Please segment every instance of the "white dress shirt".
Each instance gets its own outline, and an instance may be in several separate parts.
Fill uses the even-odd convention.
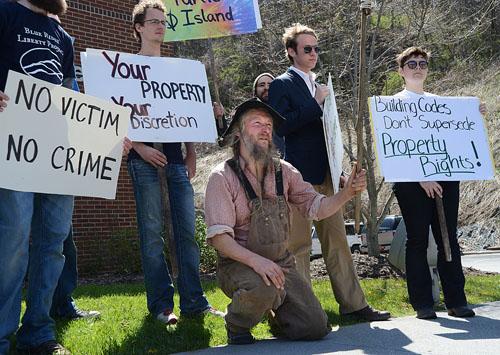
[[[306,73],[297,68],[293,66],[289,68],[298,74],[299,74],[306,84],[313,98],[315,95],[316,89],[316,85],[315,80],[317,75],[311,71],[308,73]]]

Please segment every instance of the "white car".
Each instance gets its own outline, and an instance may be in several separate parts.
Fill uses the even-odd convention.
[[[352,253],[359,253],[361,244],[361,235],[354,233],[354,222],[349,221],[345,223],[346,232],[346,236],[349,247]],[[311,236],[312,238],[312,246],[311,257],[319,257],[322,255],[321,246],[315,230],[314,225],[313,227]],[[360,227],[363,227],[362,223]]]

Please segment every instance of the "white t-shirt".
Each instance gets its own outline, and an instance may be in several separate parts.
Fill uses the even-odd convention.
[[[422,96],[439,96],[431,93],[425,92],[423,94],[419,94],[409,90],[405,89],[396,94],[393,96],[397,97],[409,99],[414,98],[418,98]]]

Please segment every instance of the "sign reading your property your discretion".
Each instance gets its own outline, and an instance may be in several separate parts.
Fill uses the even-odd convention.
[[[102,50],[89,49],[81,55],[85,92],[126,107],[130,110],[128,136],[132,141],[149,142],[215,142],[216,136],[215,121],[206,73],[204,65],[199,61],[176,58],[152,57]]]
[[[487,132],[483,119],[479,111],[479,99],[472,97],[452,97],[424,96],[413,99],[402,98],[395,96],[374,96],[369,99],[370,115],[377,153],[377,157],[382,176],[389,182],[432,181],[489,180],[494,176],[491,154],[488,143]]]
[[[126,135],[129,112],[126,108],[18,73],[10,70],[5,91],[10,98],[6,108],[0,115],[0,187],[12,190],[84,196],[101,197],[111,199],[115,197],[118,176],[122,159],[123,139]]]

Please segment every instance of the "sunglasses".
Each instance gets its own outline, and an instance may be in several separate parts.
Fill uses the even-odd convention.
[[[407,62],[402,66],[407,65],[409,69],[416,69],[416,68],[418,64],[419,68],[423,70],[428,68],[428,62],[424,60],[420,61],[411,60]]]
[[[314,50],[316,54],[319,54],[320,50],[321,49],[317,46],[304,46],[304,53],[307,54],[311,53]]]

